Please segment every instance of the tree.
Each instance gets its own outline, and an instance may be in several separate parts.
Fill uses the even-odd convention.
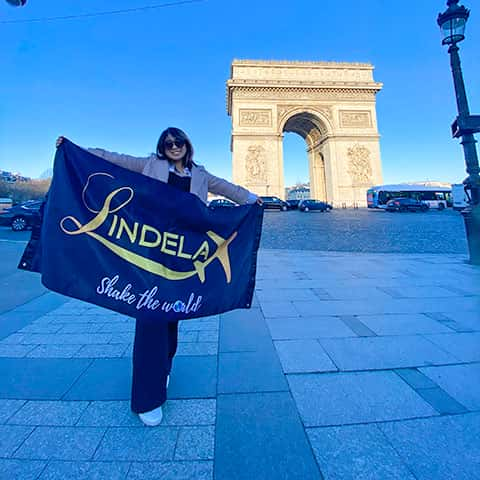
[[[0,182],[0,197],[6,197],[11,198],[14,204],[23,202],[27,200],[39,200],[44,197],[50,187],[51,179],[47,179],[43,180],[32,180],[25,182],[21,182],[19,181],[11,183],[7,182]]]

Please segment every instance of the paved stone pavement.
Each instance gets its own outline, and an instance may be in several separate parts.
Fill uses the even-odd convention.
[[[162,426],[145,428],[129,410],[133,319],[48,292],[0,314],[0,479],[15,479],[285,479],[480,480],[480,268],[468,265],[463,255],[427,255],[322,253],[313,251],[260,250],[254,308],[181,323],[179,352],[174,364]]]

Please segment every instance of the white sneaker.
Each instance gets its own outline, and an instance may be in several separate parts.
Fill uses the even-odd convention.
[[[148,426],[153,426],[151,427],[158,426],[161,422],[163,417],[162,406],[160,406],[153,410],[143,413],[138,413],[139,417],[144,424]]]
[[[170,375],[167,376],[166,384],[166,388],[168,389],[170,377]]]

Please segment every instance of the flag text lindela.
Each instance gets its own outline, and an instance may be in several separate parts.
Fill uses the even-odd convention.
[[[228,247],[237,235],[236,231],[226,239],[212,231],[205,232],[217,247],[210,256],[210,245],[205,239],[195,252],[189,253],[184,250],[184,244],[185,236],[169,232],[161,232],[152,226],[144,224],[140,227],[139,222],[133,222],[133,225],[128,225],[127,221],[115,213],[128,204],[134,198],[134,190],[129,187],[123,187],[113,191],[107,196],[101,209],[93,219],[83,225],[74,216],[68,216],[63,218],[60,225],[63,232],[69,235],[87,234],[95,239],[121,258],[142,269],[170,280],[184,280],[197,274],[202,284],[205,280],[205,269],[215,258],[219,260],[225,273],[227,283],[231,282],[231,272]],[[129,241],[142,247],[153,248],[159,247],[162,253],[192,260],[194,270],[186,271],[172,270],[161,263],[145,257],[118,245],[94,231],[107,222],[112,222],[106,236],[119,239],[124,235],[128,237]],[[111,204],[115,196],[125,191],[129,193],[128,198],[115,208],[111,208]],[[68,222],[72,223],[77,227],[76,231],[67,229]]]

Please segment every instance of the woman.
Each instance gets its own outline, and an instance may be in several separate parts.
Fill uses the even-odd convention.
[[[110,152],[100,149],[87,149],[92,153],[120,166],[168,183],[180,190],[193,193],[206,203],[208,192],[224,196],[239,204],[262,203],[258,197],[244,188],[214,176],[193,161],[193,147],[187,135],[179,128],[169,127],[160,136],[155,154],[145,158],[141,158]],[[138,414],[144,424],[150,426],[160,425],[163,416],[162,406],[166,400],[166,395],[173,358],[177,350],[178,330],[178,322],[153,322],[137,319],[136,324],[133,351],[133,367],[131,409]],[[64,137],[58,137],[57,148],[62,142]]]

